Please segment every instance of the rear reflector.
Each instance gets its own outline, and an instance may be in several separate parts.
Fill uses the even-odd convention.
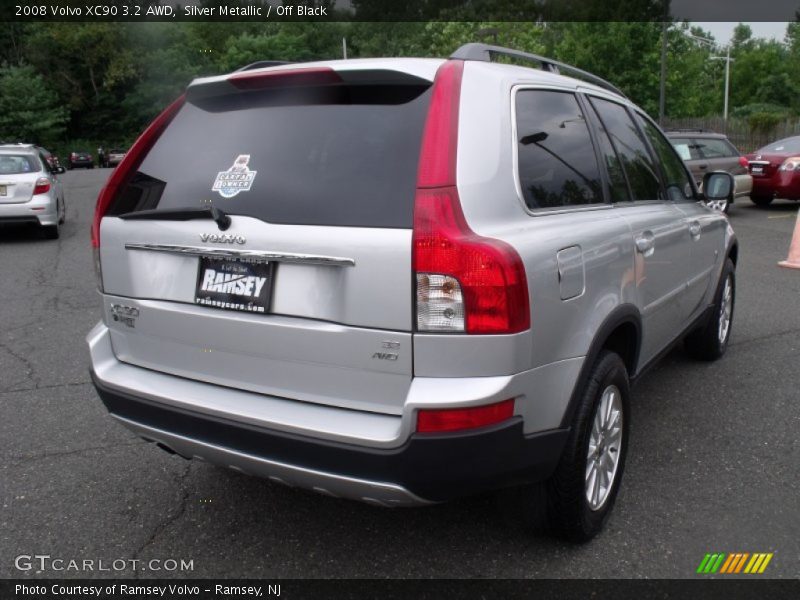
[[[476,407],[457,409],[448,409],[420,410],[417,415],[417,432],[422,433],[447,432],[472,429],[502,422],[511,418],[514,410],[514,399],[510,399],[493,404]]]
[[[113,172],[99,195],[96,205],[91,231],[91,243],[93,248],[98,248],[100,244],[100,223],[116,196],[127,184],[136,172],[147,153],[183,105],[185,100],[185,95],[181,95],[160,114],[145,130],[134,143]]]
[[[41,194],[45,193],[49,191],[51,187],[51,183],[49,179],[45,178],[39,178],[36,182],[33,192],[33,195]]]
[[[341,78],[333,69],[325,67],[311,68],[257,72],[243,72],[230,75],[227,79],[231,84],[240,89],[247,90],[257,90],[281,87],[316,86],[337,84],[342,82]]]

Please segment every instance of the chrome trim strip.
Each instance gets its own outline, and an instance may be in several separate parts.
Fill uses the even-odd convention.
[[[247,250],[235,250],[216,248],[159,244],[133,243],[126,243],[124,247],[128,250],[137,250],[169,253],[189,256],[256,260],[256,261],[322,265],[341,267],[351,267],[356,265],[355,260],[350,258],[318,255]]]

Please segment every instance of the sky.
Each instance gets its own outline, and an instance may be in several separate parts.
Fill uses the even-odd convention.
[[[752,30],[754,38],[761,38],[774,39],[778,41],[782,41],[786,30],[787,22],[749,22],[744,24],[749,25]],[[705,30],[710,32],[721,45],[725,45],[730,41],[734,29],[738,23],[736,22],[697,22],[692,24],[702,27]]]

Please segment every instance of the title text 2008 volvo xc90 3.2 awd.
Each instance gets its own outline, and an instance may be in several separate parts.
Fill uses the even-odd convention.
[[[683,339],[689,353],[707,361],[723,355],[731,332],[737,242],[725,216],[707,208],[701,200],[729,198],[734,188],[729,173],[708,173],[702,198],[685,166],[656,124],[609,83],[568,65],[498,47],[469,43],[447,59],[366,59],[245,68],[228,75],[198,79],[148,127],[109,179],[98,200],[92,233],[104,313],[88,337],[95,386],[111,414],[138,435],[186,458],[195,457],[302,488],[385,506],[418,505],[515,485],[531,525],[577,541],[590,539],[602,528],[620,487],[630,427],[630,383],[671,346]],[[538,68],[495,63],[495,55],[513,56]]]

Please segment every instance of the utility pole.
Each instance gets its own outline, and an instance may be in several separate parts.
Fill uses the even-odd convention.
[[[736,60],[730,57],[730,43],[727,47],[725,56],[718,56],[710,57],[710,60],[726,60],[725,75],[724,110],[723,117],[725,133],[727,133],[729,99],[730,77],[730,63]]]
[[[348,56],[347,55],[347,46],[346,39],[344,36],[342,39],[342,47],[343,59],[347,61]]]
[[[726,56],[710,56],[708,60],[722,60],[726,61],[724,91],[724,105],[723,118],[725,133],[727,133],[729,97],[730,81],[730,64],[736,60],[730,57],[731,44],[729,43],[726,48]],[[690,34],[684,34],[689,37],[707,44],[713,49],[716,49],[716,43],[712,40]]]

